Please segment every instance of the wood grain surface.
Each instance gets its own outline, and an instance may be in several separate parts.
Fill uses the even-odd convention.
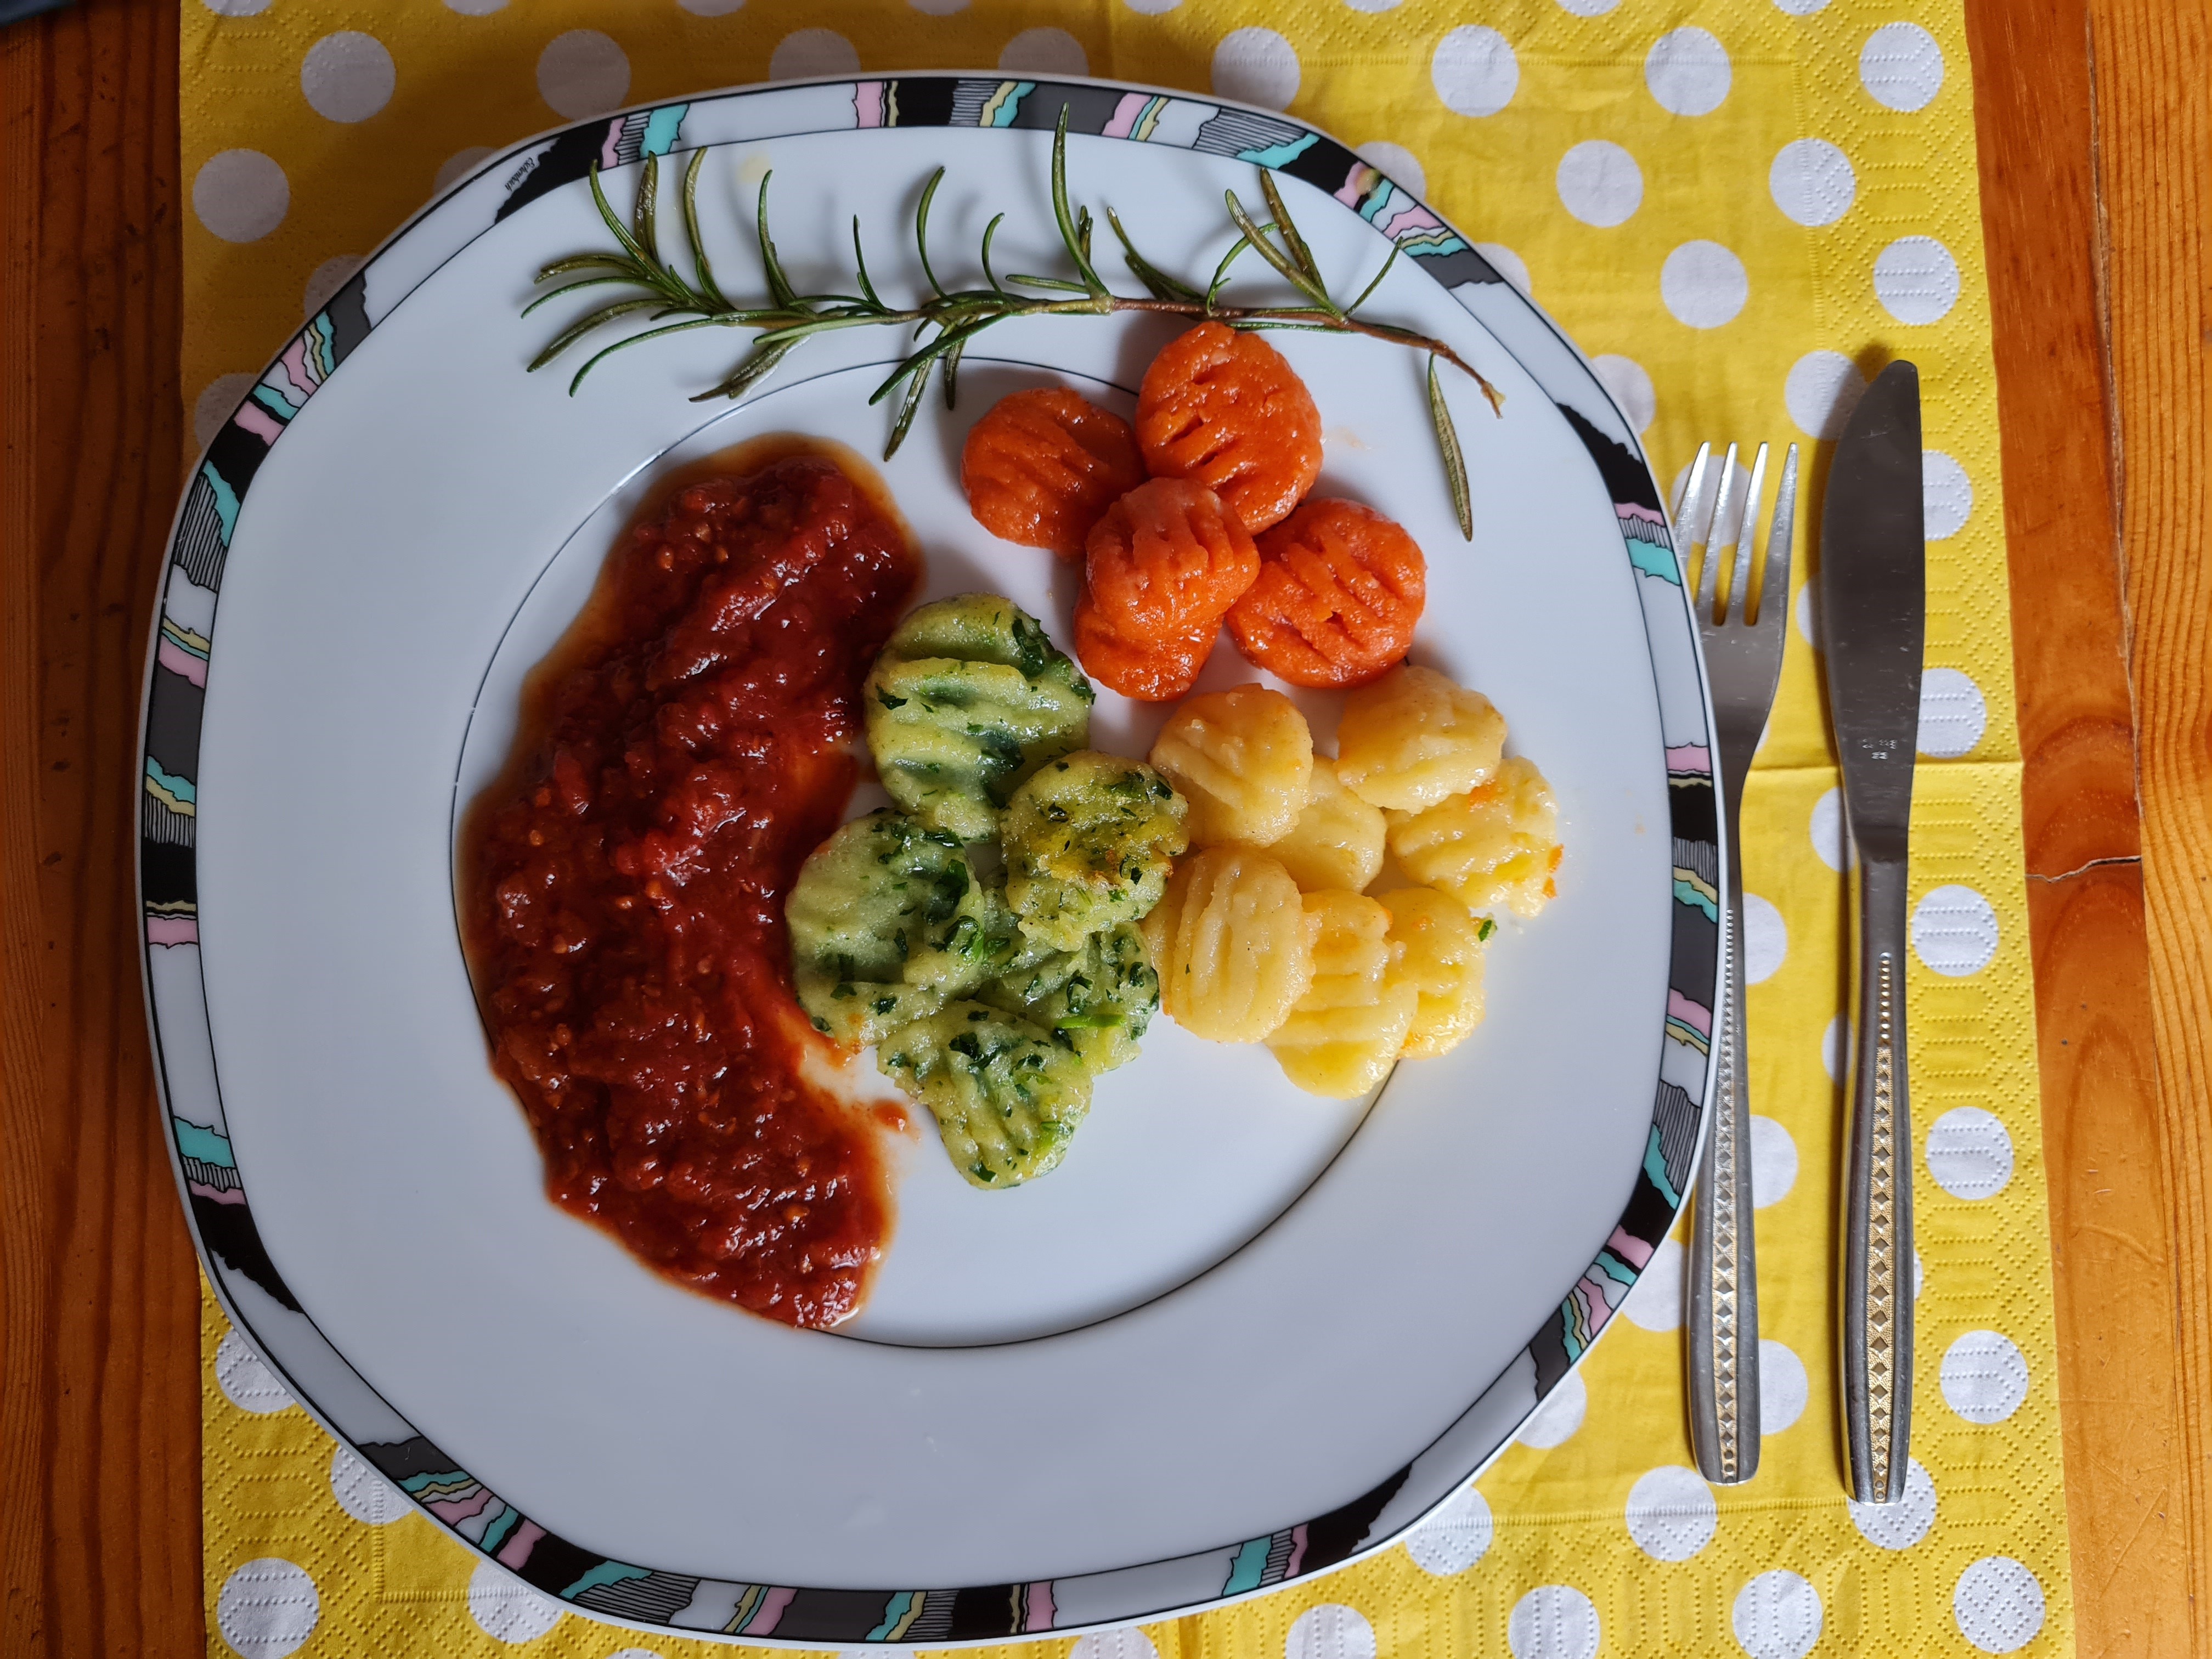
[[[181,477],[175,15],[170,5],[99,0],[0,33],[5,143],[0,149],[0,413],[5,440],[0,558],[0,965],[6,980],[0,1038],[0,1556],[6,1573],[0,1652],[111,1658],[202,1653],[196,1271],[154,1105],[137,954],[131,840],[137,792],[131,765],[155,575]]]
[[[2212,1483],[2202,1406],[2212,1377],[2212,574],[2205,570],[2206,198],[2212,186],[2206,0],[1968,0],[2000,380],[2029,871],[2080,1647],[2083,1655],[2191,1655],[2212,1582]],[[0,1654],[201,1655],[196,1273],[159,1135],[143,1028],[130,862],[135,724],[155,568],[180,477],[175,15],[167,0],[91,0],[0,33],[0,1154],[9,1174],[0,1186]]]
[[[2198,1651],[2212,1635],[2212,1431],[2204,1412],[2212,1395],[2212,570],[2208,570],[2207,419],[2212,295],[2206,256],[2212,198],[2212,9],[2204,0],[2093,0],[2101,198],[2105,205],[2110,379],[2118,437],[2121,551],[2131,632],[2130,655],[2142,827],[2142,872],[2163,1154],[2182,1401],[2179,1455],[2167,1454],[2172,1502],[2181,1518]]]
[[[2116,72],[2139,81],[2165,74],[2167,60],[2112,37],[2087,0],[1969,6],[2000,396],[2027,856],[2059,1347],[2061,1395],[2079,1651],[2087,1656],[2187,1655],[2197,1650],[2190,1585],[2191,1539],[2203,1540],[2183,1455],[2188,1442],[2177,1294],[2180,1234],[2153,1027],[2119,490],[2139,436],[2124,423],[2108,353],[2113,291],[2140,278],[2112,264],[2106,224],[2113,194],[2146,185],[2119,169],[2122,113],[2104,97]]]

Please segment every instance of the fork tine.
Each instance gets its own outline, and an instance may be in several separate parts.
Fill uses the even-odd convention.
[[[1728,447],[1716,494],[1713,514],[1706,536],[1706,550],[1700,571],[1695,604],[1700,619],[1713,619],[1716,616],[1715,599],[1721,548],[1723,544],[1723,525],[1738,477],[1737,446],[1732,442]]]
[[[1673,536],[1680,571],[1686,581],[1689,561],[1700,520],[1697,507],[1701,497],[1711,457],[1711,443],[1701,443],[1675,508]]]
[[[1729,597],[1729,609],[1741,623],[1750,621],[1751,579],[1755,551],[1757,514],[1762,500],[1770,445],[1762,441],[1756,452],[1740,518],[1735,561]]]
[[[1790,599],[1790,592],[1798,461],[1797,446],[1793,442],[1786,452],[1778,490],[1769,538],[1765,575],[1761,591],[1760,618],[1764,621],[1770,596],[1785,616]]]

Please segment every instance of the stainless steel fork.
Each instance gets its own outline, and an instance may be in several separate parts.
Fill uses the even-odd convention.
[[[1789,582],[1798,465],[1796,446],[1787,450],[1776,497],[1755,621],[1751,616],[1755,520],[1764,491],[1770,447],[1760,444],[1744,485],[1735,445],[1729,445],[1709,504],[1705,492],[1712,446],[1700,446],[1676,516],[1675,541],[1686,580],[1693,546],[1706,548],[1694,600],[1715,718],[1727,877],[1719,1005],[1714,1011],[1715,1097],[1693,1211],[1686,1328],[1692,1439],[1701,1474],[1714,1485],[1740,1484],[1755,1474],[1761,1452],[1759,1334],[1749,1133],[1749,1094],[1742,1002],[1743,911],[1739,821],[1745,778],[1763,732],[1778,681],[1790,608]],[[1724,595],[1717,586],[1723,564],[1733,566]]]

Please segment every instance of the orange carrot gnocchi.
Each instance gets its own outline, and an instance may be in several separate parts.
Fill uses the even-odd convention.
[[[1091,531],[1086,550],[1086,589],[1095,606],[1125,637],[1140,641],[1164,633],[1185,634],[1210,621],[1214,626],[1258,575],[1261,559],[1250,533],[1213,491],[1200,483],[1158,477],[1127,492],[1109,507]]]
[[[1203,667],[1229,606],[1249,587],[1260,568],[1258,549],[1237,518],[1205,486],[1180,480],[1154,478],[1118,499],[1093,527],[1087,543],[1085,589],[1076,608],[1076,653],[1092,676],[1123,695],[1146,701],[1165,701],[1187,692]]]
[[[1065,559],[1080,558],[1090,528],[1115,500],[1142,482],[1146,472],[1134,434],[1127,422],[1064,388],[1045,387],[1016,392],[1000,400],[970,430],[962,452],[962,482],[975,518],[995,536],[1020,544],[1046,548]]]
[[[1321,420],[1309,390],[1281,355],[1260,337],[1209,320],[1176,337],[1155,357],[1140,386],[1136,428],[1146,464],[1156,477],[1191,479],[1213,489],[1255,533],[1287,516],[1318,476],[1322,459]]]
[[[1401,526],[1356,501],[1321,497],[1308,501],[1259,540],[1262,561],[1259,576],[1229,612],[1228,624],[1240,650],[1251,661],[1295,684],[1316,688],[1352,687],[1379,678],[1406,654],[1425,599],[1425,561],[1419,546]]]
[[[1129,641],[1104,620],[1087,592],[1078,599],[1074,612],[1074,650],[1090,677],[1123,696],[1142,702],[1166,702],[1182,696],[1195,681],[1212,648],[1220,629],[1218,617],[1196,629],[1144,641]]]

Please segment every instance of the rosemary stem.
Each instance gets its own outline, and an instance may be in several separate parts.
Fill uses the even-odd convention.
[[[1002,284],[990,264],[992,241],[1004,215],[993,218],[981,242],[986,288],[945,289],[933,270],[926,239],[930,204],[945,174],[941,167],[930,177],[915,214],[915,248],[930,291],[909,308],[884,304],[866,270],[858,219],[852,228],[858,295],[799,292],[784,271],[768,228],[768,175],[762,178],[754,219],[770,303],[749,307],[732,302],[715,283],[701,240],[695,205],[701,151],[684,170],[681,206],[696,282],[688,280],[661,256],[657,244],[658,162],[647,160],[629,225],[612,211],[594,166],[588,179],[594,204],[617,246],[555,261],[538,270],[538,283],[564,282],[525,311],[581,289],[626,285],[642,295],[605,305],[568,325],[529,365],[535,371],[605,324],[645,311],[647,326],[593,353],[569,384],[572,395],[592,367],[616,350],[665,335],[705,326],[750,327],[757,332],[751,353],[708,396],[742,397],[805,339],[861,325],[912,329],[913,334],[896,370],[870,399],[879,402],[906,383],[887,454],[898,445],[920,405],[930,374],[941,372],[949,407],[957,367],[968,342],[989,325],[1019,318],[1133,313],[1221,323],[1232,327],[1328,332],[1365,337],[1428,354],[1428,403],[1464,534],[1473,536],[1464,463],[1436,372],[1440,360],[1474,380],[1495,413],[1503,412],[1500,391],[1447,343],[1396,325],[1366,322],[1353,314],[1378,288],[1398,249],[1350,307],[1336,302],[1273,176],[1262,170],[1260,184],[1270,218],[1257,222],[1231,191],[1224,198],[1237,236],[1203,292],[1145,262],[1109,209],[1106,217],[1151,298],[1119,295],[1107,288],[1091,260],[1091,212],[1073,204],[1066,183],[1067,110],[1063,106],[1054,138],[1050,174],[1054,224],[1079,282],[1056,276],[1009,275],[1005,281],[1066,298],[1017,293]],[[1300,303],[1236,307],[1218,303],[1235,260],[1249,248],[1294,288]]]
[[[836,319],[840,325],[935,324],[950,320],[955,301],[962,310],[991,313],[1000,321],[1042,315],[1108,315],[1126,312],[1215,320],[1231,325],[1241,321],[1285,321],[1323,331],[1353,334],[1431,353],[1474,380],[1495,405],[1498,398],[1489,380],[1446,343],[1401,329],[1368,324],[1352,316],[1310,307],[1211,307],[1203,302],[1107,295],[1089,295],[1057,301],[1000,299],[963,293],[905,310],[874,310]],[[732,309],[714,320],[747,324],[764,332],[814,326],[806,331],[818,332],[824,319],[795,313],[768,316]]]

